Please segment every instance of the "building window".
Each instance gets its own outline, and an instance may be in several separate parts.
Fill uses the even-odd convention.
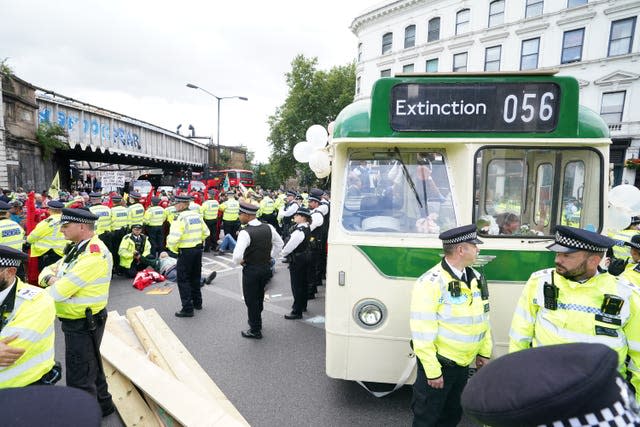
[[[603,93],[602,97],[600,114],[601,116],[607,124],[617,124],[622,122],[623,111],[626,93],[626,91],[618,91],[616,92]]]
[[[414,64],[407,64],[403,66],[403,73],[410,73],[414,72]]]
[[[544,0],[526,0],[525,18],[533,17],[538,16],[543,14]]]
[[[588,3],[588,0],[568,0],[567,3],[567,7],[570,8],[580,6]]]
[[[360,94],[361,84],[361,78],[359,75],[356,80],[356,95]]]
[[[485,51],[485,58],[484,71],[500,71],[501,47],[499,44],[498,46],[488,47]]]
[[[404,49],[415,47],[415,39],[416,27],[415,25],[411,25],[405,28]]]
[[[426,61],[426,72],[433,73],[438,72],[438,58],[433,58],[435,59],[430,59]]]
[[[389,32],[389,33],[384,34],[382,38],[382,54],[387,54],[385,53],[391,52],[392,48],[393,38],[393,33]]]
[[[456,72],[462,72],[467,71],[467,56],[468,56],[467,52],[462,52],[464,53],[454,54],[453,59],[453,71]]]
[[[391,69],[385,69],[380,72],[380,77],[390,77],[391,75]]]
[[[488,27],[493,27],[504,24],[504,0],[498,0],[490,3],[489,10],[489,16]]]
[[[632,17],[612,22],[611,26],[608,52],[608,56],[624,55],[630,53],[633,45],[633,36],[635,29],[636,17]]]
[[[440,36],[440,19],[441,18],[437,17],[428,21],[428,33],[427,42],[430,42],[439,40]]]
[[[540,37],[522,41],[521,53],[520,70],[527,70],[536,69],[538,66],[539,46],[540,42]]]
[[[358,43],[357,56],[357,62],[361,62],[362,60],[362,43]]]
[[[561,60],[562,64],[577,62],[581,60],[584,37],[584,28],[564,32],[563,41]]]
[[[464,9],[457,12],[456,17],[456,30],[455,34],[458,35],[462,34],[468,31],[469,26],[470,14],[470,9]]]

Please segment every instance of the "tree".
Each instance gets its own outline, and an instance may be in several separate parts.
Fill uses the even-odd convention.
[[[53,153],[57,150],[68,150],[69,146],[66,140],[68,136],[64,128],[57,124],[53,124],[46,122],[40,124],[36,132],[36,140],[40,143],[44,159],[49,159],[52,153]]]
[[[293,157],[292,151],[295,144],[306,139],[306,131],[313,123],[325,126],[336,117],[343,108],[352,102],[355,92],[355,63],[342,66],[337,66],[328,71],[316,70],[318,58],[307,58],[302,55],[297,55],[292,62],[291,71],[286,74],[286,81],[289,88],[287,99],[268,120],[270,128],[269,142],[273,148],[270,161],[274,176],[281,184],[288,177],[297,176],[303,186],[312,185],[317,180],[307,164],[298,163]]]

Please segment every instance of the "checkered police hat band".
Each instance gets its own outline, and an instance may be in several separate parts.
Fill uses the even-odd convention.
[[[567,247],[582,250],[593,252],[605,252],[609,248],[599,246],[594,244],[563,235],[559,232],[556,232],[555,236],[555,240],[557,244]]]
[[[465,234],[459,235],[452,238],[451,239],[443,240],[443,244],[455,244],[470,241],[477,239],[477,233],[475,232],[471,232]]]
[[[21,263],[21,259],[10,258],[0,257],[0,268],[9,267],[19,267]]]
[[[87,224],[95,222],[96,221],[86,218],[62,214],[61,218],[61,222],[68,222],[83,223],[87,223]]]
[[[606,407],[597,412],[585,414],[579,417],[573,417],[566,420],[560,420],[546,425],[548,426],[559,427],[600,427],[635,426],[640,425],[640,417],[633,409],[629,410],[625,408],[621,401],[613,403],[612,407]]]

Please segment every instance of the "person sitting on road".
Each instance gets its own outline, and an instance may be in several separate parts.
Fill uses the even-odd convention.
[[[120,258],[120,266],[122,271],[127,277],[132,278],[136,277],[137,272],[141,271],[150,265],[149,258],[151,245],[146,235],[142,234],[142,224],[133,224],[131,232],[123,237],[119,246],[118,254]]]

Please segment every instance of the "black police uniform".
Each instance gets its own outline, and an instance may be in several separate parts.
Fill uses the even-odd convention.
[[[304,233],[304,238],[287,257],[289,260],[289,269],[292,293],[294,300],[291,314],[284,317],[289,318],[301,317],[303,312],[307,309],[308,296],[307,283],[307,272],[311,264],[311,255],[308,249],[310,234],[310,229],[308,225],[297,225],[291,234],[293,236],[296,231]],[[310,213],[308,209],[304,208],[299,208],[295,215],[304,215],[310,218]]]

